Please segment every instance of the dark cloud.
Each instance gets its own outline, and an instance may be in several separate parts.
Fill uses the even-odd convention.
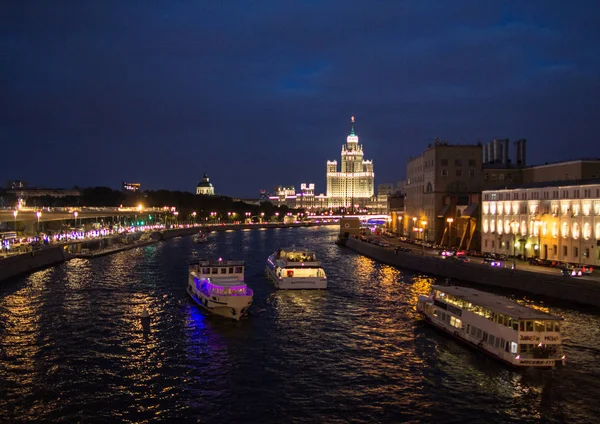
[[[115,186],[123,179],[138,180],[147,188],[192,189],[203,172],[207,171],[221,193],[251,197],[260,189],[283,183],[317,182],[317,191],[324,192],[325,160],[338,159],[352,113],[357,116],[357,128],[368,159],[374,159],[377,183],[401,180],[408,157],[419,153],[434,136],[457,142],[487,141],[495,137],[530,139],[528,158],[537,163],[584,156],[600,156],[600,149],[594,139],[600,128],[596,115],[600,107],[600,30],[596,20],[600,7],[596,2],[489,2],[469,1],[447,2],[277,2],[111,2],[107,1],[13,2],[4,5],[0,22],[0,137],[4,160],[0,178],[21,178],[38,185],[59,186],[103,184]]]

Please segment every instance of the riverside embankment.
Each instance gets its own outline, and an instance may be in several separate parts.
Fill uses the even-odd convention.
[[[63,262],[72,258],[72,255],[65,251],[61,245],[54,247],[48,247],[40,250],[12,256],[0,260],[0,281],[22,274],[58,264]]]
[[[350,237],[346,243],[347,247],[357,252],[380,262],[406,269],[475,284],[503,288],[570,301],[586,305],[600,306],[600,286],[597,282],[573,277],[544,274],[506,268],[493,268],[488,265],[475,263],[462,263],[414,253],[400,252],[378,246]]]
[[[153,244],[163,240],[195,234],[200,231],[207,232],[216,232],[234,230],[270,228],[286,228],[331,225],[330,223],[293,223],[289,224],[277,223],[266,223],[262,224],[240,224],[197,226],[151,232],[149,239],[140,240],[142,233],[134,233],[129,235],[132,239],[126,244],[121,244],[122,236],[114,236],[101,239],[83,240],[75,244],[71,243],[48,247],[35,251],[11,256],[0,260],[0,282],[6,279],[47,267],[56,265],[76,257],[90,259]],[[77,253],[68,253],[73,250]]]

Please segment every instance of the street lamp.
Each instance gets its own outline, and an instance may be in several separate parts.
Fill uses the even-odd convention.
[[[77,222],[78,212],[76,211],[72,214],[74,214],[74,222],[75,220],[74,225],[76,229],[77,226]]]
[[[448,245],[450,249],[452,246],[451,236],[451,232],[452,224],[454,220],[452,217],[448,217],[450,218],[447,218],[448,228]]]
[[[13,211],[14,220],[14,224],[15,234],[17,231],[16,222],[17,214],[18,216],[18,212],[16,209],[15,211]]]
[[[36,212],[37,220],[37,231],[39,234],[39,221],[41,216],[41,212],[39,211]]]
[[[413,224],[413,231],[415,231],[417,218],[415,217],[412,218]]]
[[[193,220],[193,224],[195,227],[196,221],[196,216],[197,214],[194,210],[192,213]]]

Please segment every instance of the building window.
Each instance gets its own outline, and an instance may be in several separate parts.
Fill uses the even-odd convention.
[[[567,258],[565,257],[567,257],[568,250],[567,246],[563,246],[563,257]]]
[[[475,177],[475,170],[470,170],[469,172],[469,176],[471,177]]]
[[[504,180],[505,178],[505,174],[502,173],[498,175],[499,179],[500,180]]]
[[[458,177],[462,176],[462,170],[456,170],[456,176]]]
[[[442,169],[441,172],[441,176],[448,176],[448,171],[446,169]]]
[[[492,181],[496,181],[497,179],[497,174],[491,174],[491,179]]]
[[[553,245],[553,255],[556,256],[557,254],[558,248],[557,250],[557,245]]]
[[[485,181],[489,180],[489,174],[486,172],[484,177]]]
[[[579,256],[579,249],[578,247],[574,247],[574,252],[573,256],[574,258],[578,258]]]
[[[444,166],[448,166],[448,160],[446,159],[441,159],[441,165]]]
[[[469,159],[469,163],[468,161],[470,167],[475,167],[476,165],[476,161],[473,159]]]
[[[509,180],[512,181],[512,174],[508,173],[506,176],[508,181]]]
[[[455,159],[455,166],[462,166],[462,159]]]

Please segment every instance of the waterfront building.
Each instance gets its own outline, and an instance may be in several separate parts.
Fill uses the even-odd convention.
[[[482,248],[483,252],[511,255],[521,255],[526,258],[535,257],[548,260],[579,264],[600,266],[600,178],[582,180],[569,180],[546,182],[534,182],[514,187],[488,190],[483,191],[482,214]],[[562,165],[571,169],[574,163],[566,162]],[[537,175],[544,175],[546,165],[541,165],[542,170]]]
[[[199,195],[214,195],[214,187],[210,181],[210,180],[206,173],[205,172],[203,176],[201,182],[199,182],[196,188],[196,194]]]
[[[296,208],[296,201],[297,197],[296,192],[294,186],[276,186],[273,191],[273,193],[269,196],[269,200],[273,205],[278,206],[286,206],[292,208]]]
[[[296,195],[296,207],[300,208],[309,209],[313,209],[315,206],[315,183],[302,183],[300,192]]]
[[[342,146],[341,157],[341,164],[339,170],[337,161],[327,161],[327,170],[326,174],[327,184],[327,195],[329,208],[349,207],[354,208],[363,208],[367,206],[369,202],[373,201],[374,194],[374,178],[373,161],[364,159],[363,148],[355,131],[354,115],[351,119],[351,130],[347,138],[346,144]]]
[[[122,182],[122,191],[126,193],[137,193],[139,192],[141,188],[141,184],[139,183],[134,183]]]
[[[404,232],[407,236],[421,238],[426,241],[448,244],[456,246],[460,243],[465,247],[476,248],[470,244],[475,237],[478,196],[483,186],[482,169],[482,144],[453,144],[435,139],[421,155],[410,160],[407,165]],[[455,236],[455,242],[450,242],[449,235]]]

